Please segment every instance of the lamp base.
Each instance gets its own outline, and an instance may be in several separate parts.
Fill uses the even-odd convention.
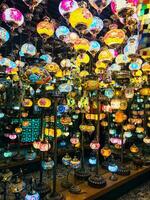
[[[113,174],[108,178],[112,181],[117,181],[118,179],[118,177],[114,174]]]
[[[53,194],[52,192],[51,194],[47,194],[45,200],[65,200],[65,196],[64,198],[63,194],[59,193],[55,193]]]
[[[80,168],[81,169],[76,170],[75,173],[75,177],[77,177],[79,179],[83,180],[87,180],[90,176],[90,172],[88,170]]]
[[[63,182],[61,182],[61,186],[66,189],[69,189],[73,184],[67,180],[63,180]]]
[[[81,192],[81,188],[80,187],[76,185],[72,185],[69,190],[70,193],[76,194],[80,194]]]
[[[91,187],[98,188],[102,188],[106,186],[106,182],[102,176],[100,175],[93,175],[95,176],[90,176],[88,179],[88,183]]]
[[[130,171],[127,167],[126,169],[126,166],[122,165],[120,166],[119,167],[117,173],[117,174],[122,176],[126,176],[130,175]]]
[[[34,190],[35,188],[35,192],[36,191],[41,195],[39,196],[43,197],[50,192],[51,192],[51,191],[50,187],[46,184],[42,182],[43,183],[40,183],[36,184]]]

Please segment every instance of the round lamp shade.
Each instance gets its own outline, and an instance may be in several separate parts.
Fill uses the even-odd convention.
[[[45,35],[47,37],[49,37],[53,36],[55,30],[54,29],[54,24],[53,23],[48,21],[49,20],[45,20],[40,22],[37,24],[37,32],[40,36],[44,36]]]
[[[69,155],[70,154],[66,154],[62,159],[62,163],[67,166],[69,166],[72,159]]]
[[[108,166],[108,168],[109,172],[114,173],[116,173],[118,170],[118,166],[114,163],[111,164],[111,162]]]
[[[109,46],[110,47],[115,47],[122,44],[124,42],[125,38],[125,34],[123,30],[119,29],[113,29],[109,31],[105,34],[104,39],[105,44]]]
[[[96,35],[102,30],[104,25],[102,19],[101,19],[98,17],[94,16],[92,22],[87,30],[89,32],[94,35]]]
[[[77,2],[74,0],[62,0],[59,5],[59,11],[62,16],[64,16],[68,13],[70,13],[77,9],[79,7]]]
[[[85,8],[80,7],[80,8],[77,9],[70,13],[69,22],[73,28],[76,28],[78,30],[85,30],[90,27],[91,23],[92,25],[93,17],[89,10]]]
[[[9,32],[5,29],[2,27],[0,27],[0,47],[2,45],[9,40],[10,36]]]
[[[26,200],[40,200],[40,195],[37,193],[33,193],[35,194],[26,194],[25,199]]]
[[[11,28],[15,28],[14,29],[20,26],[24,23],[24,17],[20,11],[18,9],[14,8],[7,8],[2,14],[2,20],[11,26]]]

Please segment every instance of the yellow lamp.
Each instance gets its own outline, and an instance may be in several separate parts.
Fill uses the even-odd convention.
[[[123,54],[119,54],[116,58],[115,60],[116,64],[119,64],[117,65],[121,64],[125,64],[131,61],[131,58],[130,58]]]
[[[51,100],[47,98],[40,98],[37,103],[39,107],[47,108],[51,106]]]
[[[78,63],[82,63],[86,64],[89,63],[90,59],[89,55],[86,53],[81,53],[83,54],[79,54],[77,57],[77,61]]]
[[[49,64],[46,64],[44,68],[49,72],[57,73],[60,69],[58,64],[54,62],[53,62]]]
[[[99,53],[98,58],[99,61],[108,63],[112,62],[113,58],[113,55],[110,50],[106,48],[107,49],[104,49]]]
[[[144,60],[149,61],[150,61],[150,47],[146,48],[140,50],[140,55]]]
[[[77,28],[77,29],[79,28],[80,30],[84,30],[88,28],[91,24],[93,20],[93,17],[90,11],[86,8],[81,7],[79,8],[74,11],[70,13],[69,22],[73,28]]]
[[[146,87],[148,88],[143,88],[140,90],[140,94],[144,96],[150,96],[150,88]]]
[[[55,30],[54,29],[54,24],[53,23],[48,21],[49,20],[43,20],[45,21],[41,21],[41,22],[37,24],[37,33],[41,36],[45,35],[45,36],[49,37],[53,36]]]
[[[54,129],[50,128],[45,128],[45,135],[48,136],[54,137]],[[57,137],[59,137],[63,134],[62,133],[61,129],[57,129],[56,131],[57,133]]]
[[[85,77],[89,75],[89,72],[85,70],[84,70],[80,72],[79,75],[81,77]]]
[[[99,59],[96,63],[96,68],[101,69],[106,69],[108,65],[107,63],[103,62],[102,63]]]
[[[74,43],[74,49],[77,51],[88,51],[90,47],[90,44],[88,40],[83,38],[78,38]]]
[[[109,46],[110,47],[115,47],[122,44],[124,42],[125,38],[125,34],[123,30],[119,29],[113,29],[109,31],[105,34],[104,39],[105,44]]]

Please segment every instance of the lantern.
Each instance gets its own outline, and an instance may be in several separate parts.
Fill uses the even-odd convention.
[[[89,63],[90,59],[89,55],[85,53],[80,54],[78,55],[76,60],[77,62],[78,64],[79,62],[79,67],[82,63],[85,64]]]
[[[84,124],[80,125],[79,127],[82,132],[86,132],[91,133],[95,131],[95,127],[92,125],[82,125]]]
[[[14,140],[18,137],[17,136],[16,134],[9,134],[9,139]]]
[[[117,133],[116,129],[109,129],[109,134],[111,135],[115,135]]]
[[[131,131],[127,131],[125,132],[124,133],[124,137],[128,138],[132,137],[132,135]]]
[[[8,151],[5,151],[3,155],[4,155],[5,158],[9,158],[12,157],[13,153],[11,151],[7,150]]]
[[[74,44],[77,39],[79,39],[79,38],[78,34],[74,32],[70,32],[68,36],[67,37],[67,42],[65,43],[69,43]]]
[[[138,153],[139,152],[139,148],[134,144],[130,147],[130,151],[133,153]]]
[[[76,169],[80,167],[80,160],[77,159],[77,157],[74,157],[70,162],[71,165],[73,169]]]
[[[109,31],[105,34],[104,39],[105,44],[109,46],[110,47],[117,47],[117,46],[122,44],[124,42],[125,38],[125,34],[123,30],[119,29],[113,29]]]
[[[121,70],[121,66],[117,64],[113,63],[115,64],[112,64],[109,68],[109,70],[113,72],[120,71]]]
[[[146,87],[148,88],[144,88],[140,89],[140,94],[144,96],[150,96],[150,88]]]
[[[47,136],[54,137],[54,129],[52,128],[45,128],[45,135]],[[57,138],[61,136],[62,134],[62,133],[61,129],[57,128],[56,130]]]
[[[67,83],[62,83],[64,84],[60,84],[58,88],[61,93],[67,93],[72,91],[72,85],[71,85]]]
[[[61,118],[60,120],[61,124],[65,125],[69,125],[73,122],[72,121],[71,117],[68,116],[64,117],[66,116],[62,117]]]
[[[40,23],[37,24],[37,31],[40,36],[46,38],[52,37],[53,35],[55,30],[54,29],[54,23],[53,22],[49,22],[48,18],[47,20],[46,18],[45,20],[40,22]]]
[[[106,158],[110,156],[111,154],[111,149],[106,146],[105,148],[104,146],[101,150],[101,152],[102,156]]]
[[[44,54],[40,56],[40,59],[46,62],[46,64],[48,64],[52,63],[52,57],[48,54]]]
[[[44,152],[48,151],[51,147],[51,146],[48,141],[42,141],[40,144],[39,150],[43,152]]]
[[[33,103],[31,99],[24,99],[22,103],[23,106],[26,107],[30,107],[34,104]],[[23,115],[26,116],[28,115]]]
[[[123,145],[122,144],[122,140],[119,138],[110,138],[110,142],[113,144]],[[124,139],[123,142],[124,145],[126,140],[126,139]]]
[[[83,51],[81,52],[88,51],[90,48],[90,44],[88,40],[84,38],[79,38],[75,40],[74,45],[74,49],[77,51]]]
[[[33,143],[33,147],[36,149],[40,149],[40,147],[41,141],[34,141]]]
[[[49,170],[53,168],[54,166],[54,161],[50,158],[52,157],[48,157],[48,159],[43,161],[42,162],[41,164],[43,169],[45,170]]]
[[[131,58],[130,58],[124,54],[119,54],[116,58],[115,60],[116,64],[125,64],[131,61]]]
[[[69,155],[70,154],[66,154],[62,159],[62,163],[66,166],[69,166],[72,159],[71,158]]]
[[[21,114],[23,118],[24,116],[24,118],[28,116],[28,113],[27,112],[22,112]]]
[[[89,110],[89,97],[85,96],[83,96],[83,98],[82,96],[78,102],[78,107],[82,110],[84,111],[82,112],[88,112]]]
[[[108,88],[106,89],[105,90],[104,95],[109,98],[112,98],[114,96],[114,92],[113,89],[109,88]]]
[[[6,23],[7,23],[11,26],[12,30],[13,30],[18,27],[22,25],[24,22],[24,17],[20,11],[18,9],[14,8],[7,8],[2,14],[2,20]]]
[[[111,99],[111,105],[112,109],[119,109],[120,107],[121,100],[117,98],[113,98],[115,99]]]
[[[93,35],[95,36],[96,35],[102,30],[104,25],[102,19],[98,18],[100,17],[94,16],[92,22],[87,30],[89,32]]]
[[[65,26],[60,26],[56,29],[55,33],[58,38],[62,40],[67,36],[71,33],[70,32],[69,29]]]
[[[29,126],[29,121],[23,121],[22,124],[22,126],[26,127]]]
[[[109,50],[111,49],[106,49],[108,48],[104,49],[99,53],[98,58],[99,61],[108,63],[112,62],[112,61],[114,57],[111,51]]]
[[[50,107],[51,105],[51,100],[47,98],[40,98],[37,103],[39,107],[46,108]]]
[[[143,140],[144,143],[148,145],[150,144],[150,137],[148,136],[146,136]]]
[[[70,140],[71,144],[75,145],[79,143],[79,138],[75,136],[73,136]]]
[[[128,100],[129,99],[133,98],[134,94],[134,89],[132,88],[126,88],[125,91],[125,96]]]
[[[147,62],[145,62],[142,66],[142,71],[146,73],[150,73],[150,64]]]
[[[66,15],[72,12],[75,10],[79,7],[77,2],[74,0],[62,0],[59,5],[59,11],[62,16],[68,16]]]
[[[127,102],[127,100],[125,99],[120,99],[120,110],[126,110],[128,105]]]
[[[90,27],[91,24],[93,20],[93,17],[89,10],[85,8],[79,7],[81,8],[78,8],[72,12],[70,14],[69,18],[69,22],[73,28],[76,28],[78,30],[85,30]]]
[[[29,150],[25,156],[26,160],[29,160],[30,161],[35,159],[37,155],[36,152],[35,152],[32,150],[30,150],[30,152]]]
[[[100,147],[100,143],[98,141],[94,140],[90,143],[90,148],[93,150],[98,150]]]
[[[108,170],[112,173],[116,173],[118,171],[118,167],[115,163],[113,164],[110,163],[108,167]]]
[[[37,50],[35,46],[32,44],[30,43],[26,43],[22,45],[21,50],[21,56],[26,56],[24,55],[31,56],[35,56],[37,52]]]
[[[1,27],[0,28],[0,46],[4,45],[3,44],[9,40],[10,36],[9,32],[5,29]]]
[[[112,175],[110,178],[111,181],[117,181],[118,179],[116,175],[114,174],[117,173],[118,169],[118,167],[115,163],[111,163],[108,165],[108,169],[110,173],[111,171]]]
[[[6,115],[4,113],[0,111],[0,119],[1,119]]]
[[[84,85],[84,89],[90,91],[94,90],[98,90],[99,88],[99,82],[96,80],[89,80],[85,82]]]
[[[22,128],[18,127],[16,129],[15,127],[15,131],[18,135],[19,134],[22,132]]]
[[[115,122],[120,123],[121,123],[128,118],[127,117],[122,111],[117,111],[115,114]]]
[[[93,166],[94,165],[96,165],[97,161],[96,157],[93,156],[89,158],[89,164]]]
[[[40,196],[38,192],[37,194],[36,192],[32,194],[26,194],[25,199],[26,200],[40,200]]]

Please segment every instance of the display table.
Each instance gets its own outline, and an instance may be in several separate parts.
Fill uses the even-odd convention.
[[[106,179],[107,183],[106,187],[101,189],[91,188],[93,187],[88,186],[87,182],[86,182],[79,184],[81,188],[81,194],[78,195],[72,194],[67,190],[63,191],[63,193],[66,198],[66,200],[93,200],[98,199],[103,196],[109,192],[118,188],[126,184],[135,179],[137,179],[138,184],[140,184],[139,180],[138,179],[139,176],[142,175],[149,173],[150,175],[150,166],[149,166],[136,170],[130,172],[132,173],[128,176],[123,177],[118,175],[118,180],[114,182],[110,180],[109,181],[110,173],[106,173],[102,176]]]

